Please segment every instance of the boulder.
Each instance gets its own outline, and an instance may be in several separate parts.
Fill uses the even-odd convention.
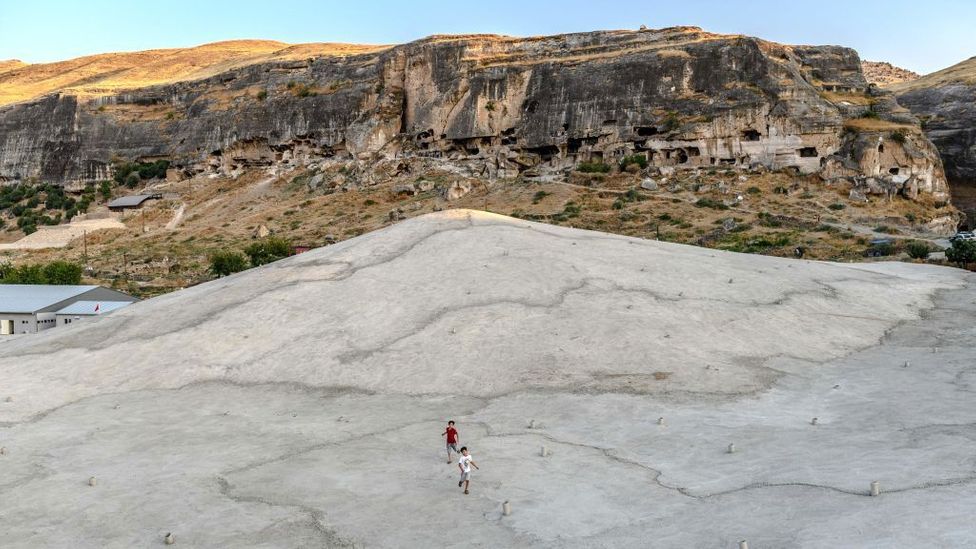
[[[658,183],[652,179],[648,178],[642,181],[639,188],[649,191],[654,191],[658,189]]]
[[[412,196],[416,194],[417,190],[413,184],[400,184],[402,185],[397,185],[392,188],[392,194],[397,197]]]
[[[472,185],[470,182],[457,180],[450,184],[445,190],[445,198],[450,201],[459,199],[469,193],[472,189]]]

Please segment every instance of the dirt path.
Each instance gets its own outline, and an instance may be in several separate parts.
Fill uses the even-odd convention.
[[[175,212],[172,219],[169,221],[165,227],[168,230],[173,230],[177,228],[179,224],[183,219],[186,207],[186,203],[181,203]]]
[[[119,229],[127,228],[122,222],[114,218],[106,218],[104,219],[92,219],[61,225],[39,227],[37,231],[14,242],[0,244],[0,250],[20,250],[54,248],[66,247],[73,239],[81,237],[86,232],[93,232],[98,230]]]

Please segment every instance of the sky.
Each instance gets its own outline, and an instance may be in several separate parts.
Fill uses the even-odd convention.
[[[698,26],[711,32],[744,34],[790,44],[835,44],[856,48],[863,59],[884,61],[925,74],[976,55],[976,1],[970,0],[831,0],[799,1],[633,0],[490,1],[296,0],[168,0],[164,1],[60,0],[0,0],[0,59],[18,59],[31,63],[49,62],[98,53],[189,46],[230,39],[269,39],[292,43],[311,42],[344,42],[378,44],[403,43],[432,34],[491,33],[525,36],[608,29],[634,29],[643,24],[651,28],[685,25]]]

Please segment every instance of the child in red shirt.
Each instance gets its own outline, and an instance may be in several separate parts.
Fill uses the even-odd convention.
[[[457,454],[461,454],[458,449],[459,436],[457,431],[454,426],[455,422],[450,420],[445,431],[441,436],[446,436],[447,460],[448,464],[452,463],[451,451]]]

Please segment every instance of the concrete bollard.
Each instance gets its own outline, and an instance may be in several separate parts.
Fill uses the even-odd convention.
[[[910,366],[910,361],[908,361],[906,360],[903,366],[904,367],[906,368]]]
[[[4,447],[0,447],[0,455],[6,455],[6,448]]]
[[[534,419],[532,420],[530,420],[528,425],[528,429],[532,429],[535,427],[535,423]]]
[[[665,422],[663,417],[659,417],[657,421],[657,424],[660,425],[664,425]]]
[[[13,402],[13,400],[14,400],[12,396],[8,396],[5,398],[5,402]]]
[[[818,425],[818,419],[819,418],[815,417],[811,419],[811,425]]]
[[[168,532],[164,538],[164,541],[166,545],[171,545],[175,543],[175,538],[173,534]]]
[[[510,502],[506,500],[503,504],[502,507],[502,512],[504,516],[510,516],[511,514],[511,506]]]
[[[89,478],[88,482],[89,486],[94,487],[97,485],[97,480],[95,476],[93,476]]]
[[[870,487],[870,495],[873,496],[879,496],[880,494],[880,483],[877,481],[872,481]]]
[[[730,454],[731,454],[735,453],[736,449],[734,443],[730,443],[728,446],[727,452]]]
[[[739,542],[739,549],[748,549],[748,542],[745,540],[743,540]]]
[[[549,453],[549,451],[548,449],[544,444],[541,448],[541,457],[548,457]]]

